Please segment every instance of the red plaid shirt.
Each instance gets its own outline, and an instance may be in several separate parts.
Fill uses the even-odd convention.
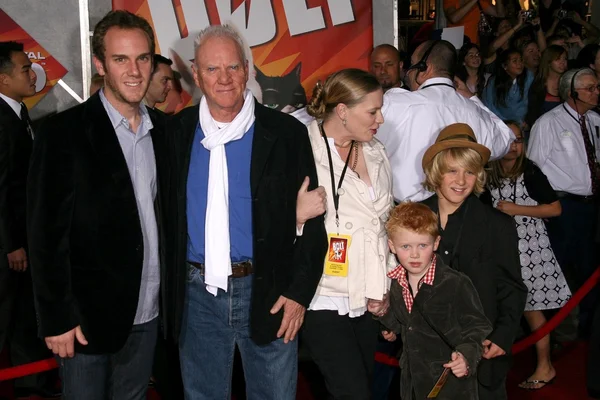
[[[411,313],[414,301],[413,295],[411,293],[406,271],[402,265],[400,265],[391,271],[387,274],[389,278],[398,280],[398,282],[402,288],[402,294],[409,314]],[[434,281],[436,262],[436,256],[434,256],[431,262],[431,265],[425,275],[421,279],[418,284],[419,291],[423,283],[432,286]]]

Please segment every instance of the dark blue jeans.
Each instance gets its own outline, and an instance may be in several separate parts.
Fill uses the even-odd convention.
[[[250,304],[252,293],[252,275],[241,278],[229,278],[227,292],[219,289],[216,297],[206,291],[203,277],[195,267],[189,266],[183,319],[179,343],[181,367],[186,400],[229,400],[231,396],[231,381],[235,347],[237,345],[241,355],[246,384],[247,400],[295,400],[298,368],[297,351],[297,339],[285,345],[281,339],[264,346],[256,345],[250,337]]]
[[[63,400],[139,400],[146,399],[146,393],[152,369],[154,351],[157,339],[158,329],[158,317],[149,322],[133,326],[130,334],[123,348],[116,353],[110,354],[91,355],[78,353],[72,358],[57,358],[60,368],[60,373],[62,381]]]

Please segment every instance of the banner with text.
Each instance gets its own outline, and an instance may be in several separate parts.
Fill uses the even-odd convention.
[[[155,32],[158,52],[174,61],[173,69],[179,72],[182,91],[172,90],[166,103],[158,107],[168,112],[176,111],[198,100],[202,94],[194,84],[191,66],[194,55],[194,40],[200,30],[210,25],[232,23],[244,38],[251,71],[248,87],[263,104],[282,111],[291,112],[305,105],[317,80],[323,80],[331,73],[344,68],[368,69],[368,57],[373,45],[372,20],[372,2],[360,0],[176,0],[169,1],[152,0],[113,0],[113,9],[124,9],[146,18],[151,24]]]
[[[13,20],[13,19],[0,8],[0,42],[11,41],[19,42],[24,45],[24,51],[32,62],[32,68],[35,72],[37,76],[36,85],[36,94],[25,99],[24,102],[30,110],[40,101],[67,72],[65,68],[33,38]]]

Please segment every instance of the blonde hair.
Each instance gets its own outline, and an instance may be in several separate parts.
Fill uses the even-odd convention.
[[[459,148],[452,148],[446,149],[438,153],[428,165],[424,168],[425,176],[424,188],[429,191],[434,192],[440,187],[443,175],[449,171],[448,164],[450,160],[454,161],[461,167],[475,174],[477,177],[473,192],[477,194],[483,193],[486,180],[486,175],[481,155],[476,151],[470,148],[461,147]]]
[[[351,107],[361,102],[366,95],[382,88],[375,77],[368,72],[358,69],[345,69],[332,74],[328,77],[323,85],[317,83],[313,91],[312,97],[306,108],[309,115],[313,116],[317,119],[326,120],[330,115],[338,104],[342,103],[349,107]]]
[[[438,217],[430,208],[423,204],[410,202],[402,202],[391,211],[389,218],[385,226],[388,234],[391,235],[402,228],[418,234],[427,234],[435,238],[439,237]]]

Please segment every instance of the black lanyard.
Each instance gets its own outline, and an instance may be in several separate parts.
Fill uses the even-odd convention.
[[[452,85],[447,83],[431,83],[433,84],[426,85],[418,89],[421,90],[431,87],[438,86],[445,86],[449,87],[453,89],[455,89],[456,88]]]
[[[355,143],[354,139],[350,145],[350,150],[346,159],[345,164],[342,171],[339,182],[336,190],[333,162],[330,148],[327,137],[322,124],[320,126],[320,130],[326,145],[327,151],[330,170],[331,181],[332,189],[332,193],[334,202],[336,225],[338,229],[338,236],[339,234],[339,216],[338,212],[339,208],[339,196],[338,192],[341,187],[346,174],[347,169],[352,151],[351,151]]]

